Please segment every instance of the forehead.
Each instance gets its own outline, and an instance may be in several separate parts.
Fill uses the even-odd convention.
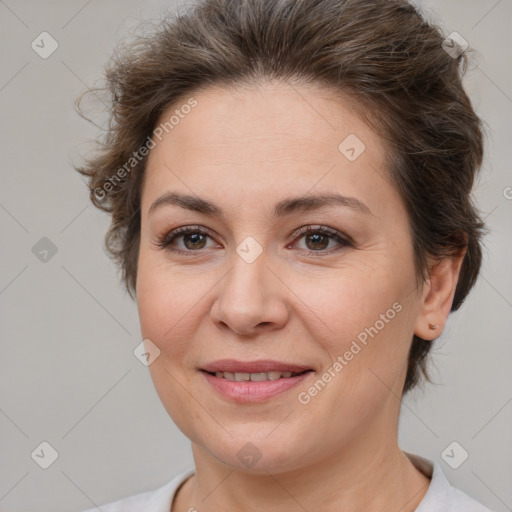
[[[333,91],[317,84],[295,85],[284,82],[269,81],[250,85],[226,86],[214,85],[191,94],[198,104],[172,128],[173,139],[170,144],[182,148],[195,149],[198,156],[202,150],[214,150],[244,142],[245,146],[271,157],[276,155],[267,153],[270,149],[289,148],[295,144],[301,146],[301,153],[307,153],[309,148],[321,149],[322,153],[337,155],[339,142],[350,133],[356,134],[370,146],[382,146],[382,141],[363,121],[357,114],[355,101],[349,95],[335,95]],[[160,117],[159,123],[165,123],[171,113],[187,102],[190,98],[184,97]]]
[[[292,85],[287,83],[265,82],[256,85],[231,87],[211,86],[183,98],[162,114],[158,124],[162,126],[174,114],[174,122],[150,152],[146,173],[144,189],[152,196],[169,188],[178,188],[189,193],[211,195],[212,189],[237,193],[249,189],[263,198],[280,190],[302,194],[317,186],[322,188],[321,192],[337,191],[354,195],[360,185],[365,182],[365,188],[382,187],[382,171],[385,160],[383,141],[358,115],[351,99],[337,96],[330,90],[318,85]],[[182,108],[192,100],[196,103],[193,108]]]

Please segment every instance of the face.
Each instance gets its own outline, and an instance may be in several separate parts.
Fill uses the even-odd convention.
[[[298,470],[334,455],[380,444],[383,438],[396,435],[400,398],[407,367],[407,356],[420,308],[420,295],[416,289],[412,244],[407,215],[399,195],[386,175],[384,142],[355,113],[349,100],[338,99],[322,88],[270,83],[244,88],[211,87],[192,96],[196,102],[150,150],[141,200],[141,237],[136,295],[143,339],[161,352],[149,367],[156,390],[170,416],[203,456],[227,466],[255,472]],[[179,104],[162,115],[161,122],[167,121]]]

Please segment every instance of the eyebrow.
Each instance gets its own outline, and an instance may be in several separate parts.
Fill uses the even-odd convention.
[[[274,206],[273,213],[273,217],[283,217],[298,212],[302,213],[316,210],[330,206],[338,206],[347,207],[361,212],[367,215],[373,215],[370,209],[363,203],[359,199],[334,193],[325,193],[327,194],[307,195],[287,198],[279,202]],[[219,206],[212,202],[193,195],[185,195],[173,192],[167,192],[155,200],[149,208],[148,215],[165,205],[173,205],[178,207],[210,216],[216,216],[220,218],[224,218],[224,214],[222,210]]]

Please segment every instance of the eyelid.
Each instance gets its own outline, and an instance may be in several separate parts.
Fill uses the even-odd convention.
[[[186,226],[182,226],[165,233],[161,236],[157,237],[155,241],[156,245],[165,250],[174,251],[171,249],[169,249],[170,244],[176,239],[184,235],[191,233],[199,233],[207,236],[213,239],[212,233],[209,229],[199,225],[188,225]],[[190,253],[197,252],[199,251],[185,251],[177,249],[173,252],[185,252]]]
[[[340,250],[341,248],[355,246],[354,242],[351,237],[333,228],[323,225],[310,225],[301,226],[292,233],[293,239],[287,246],[287,248],[295,243],[309,233],[320,233],[329,237],[338,243],[338,247],[333,249],[314,251],[305,249],[301,249],[301,251],[313,256],[324,256]],[[212,231],[202,225],[189,225],[177,228],[166,233],[155,240],[155,244],[160,248],[172,253],[192,255],[200,253],[206,249],[190,250],[184,250],[175,248],[171,248],[171,243],[175,240],[189,233],[198,233],[206,236],[213,240]]]
[[[306,225],[296,230],[293,235],[294,237],[292,244],[298,240],[304,238],[304,236],[310,233],[320,233],[329,237],[337,242],[338,246],[329,250],[311,251],[313,250],[302,249],[302,251],[307,253],[308,256],[319,257],[331,255],[333,253],[338,252],[342,249],[348,247],[354,247],[355,244],[351,237],[336,229],[323,225]]]
[[[344,243],[349,244],[355,244],[352,238],[344,233],[336,229],[323,225],[309,225],[303,226],[294,231],[293,235],[295,238],[312,232],[314,233],[319,232],[330,236],[335,239],[337,238],[341,239]]]

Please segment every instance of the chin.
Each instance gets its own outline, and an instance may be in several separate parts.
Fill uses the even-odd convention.
[[[302,465],[300,461],[307,458],[307,448],[304,444],[304,436],[291,437],[284,429],[279,435],[267,434],[280,423],[273,423],[272,428],[265,428],[263,434],[256,424],[250,428],[245,424],[238,435],[229,430],[229,425],[223,423],[231,436],[219,426],[215,425],[215,433],[206,436],[203,429],[198,437],[190,432],[184,432],[199,449],[202,453],[206,453],[231,470],[240,471],[252,474],[277,474],[299,469]]]

